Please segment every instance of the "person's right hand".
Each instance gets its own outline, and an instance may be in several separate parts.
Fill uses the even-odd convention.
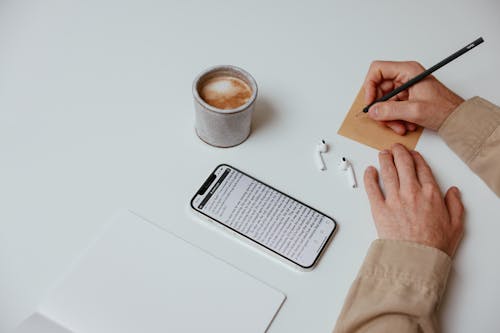
[[[368,114],[372,119],[383,123],[398,134],[403,135],[408,131],[414,131],[418,125],[437,131],[446,119],[464,100],[446,87],[434,77],[430,75],[399,94],[389,101],[377,103],[370,107]],[[403,62],[383,61],[374,61],[371,65],[364,82],[365,96],[365,101],[367,105],[403,84],[426,69],[416,61]]]

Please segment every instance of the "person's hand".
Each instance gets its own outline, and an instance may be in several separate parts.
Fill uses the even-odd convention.
[[[464,100],[446,87],[433,76],[429,76],[399,94],[389,101],[377,103],[370,107],[368,114],[371,118],[384,124],[400,135],[404,135],[408,131],[414,131],[418,125],[437,131],[445,120]],[[366,105],[383,96],[414,77],[424,71],[424,67],[417,62],[374,61],[371,65],[367,74],[363,85],[365,90],[365,101]]]
[[[414,242],[439,249],[453,257],[463,235],[463,222],[464,208],[461,202],[459,188],[451,187],[443,197],[430,168],[421,155],[414,151],[409,152],[402,144],[395,144],[392,149],[383,151],[379,153],[380,172],[385,191],[383,192],[379,186],[377,169],[371,166],[366,169],[364,176],[365,187],[370,203],[372,213],[379,238]]]

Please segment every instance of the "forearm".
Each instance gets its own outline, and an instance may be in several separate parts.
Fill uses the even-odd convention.
[[[446,120],[440,128],[438,132],[450,148],[500,197],[500,107],[493,104],[479,97],[474,97],[461,104]]]
[[[439,331],[436,318],[436,314],[446,283],[451,263],[449,256],[439,250],[410,242],[383,240],[373,242],[361,269],[349,292],[335,329],[334,333],[387,332],[435,332]]]

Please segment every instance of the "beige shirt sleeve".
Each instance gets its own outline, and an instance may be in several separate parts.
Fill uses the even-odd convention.
[[[500,195],[500,107],[497,106],[479,97],[474,97],[461,104],[446,120],[441,127],[438,132],[445,142],[499,197]]]
[[[445,289],[449,271],[451,266],[451,260],[448,255],[437,249],[409,242],[386,240],[377,240],[372,243],[361,269],[349,292],[335,328],[334,333],[392,332],[407,333],[420,332],[427,333],[440,331],[436,317],[436,312]]]

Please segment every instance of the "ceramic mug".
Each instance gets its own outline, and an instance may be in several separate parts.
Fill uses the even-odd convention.
[[[197,134],[201,140],[215,147],[230,147],[238,145],[245,141],[250,136],[251,121],[258,90],[255,79],[246,71],[235,66],[227,65],[222,65],[209,68],[198,75],[193,82],[192,90],[194,99],[195,113],[195,129]],[[242,81],[251,89],[251,95],[245,103],[232,109],[221,109],[207,103],[201,96],[201,89],[208,80],[213,79],[219,77],[232,77]]]

